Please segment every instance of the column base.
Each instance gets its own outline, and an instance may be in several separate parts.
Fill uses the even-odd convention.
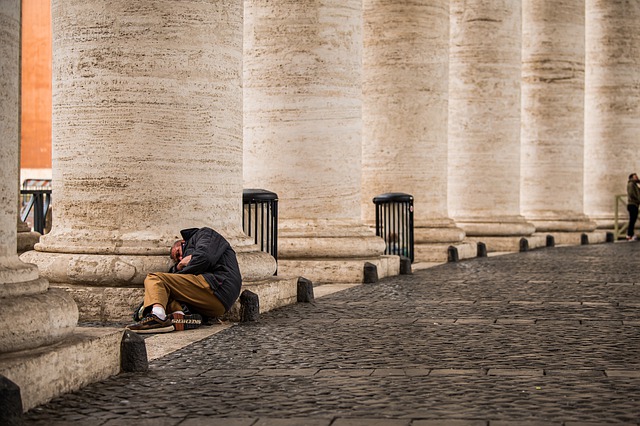
[[[449,259],[449,248],[453,247],[457,250],[458,256],[458,260],[473,258],[477,257],[477,246],[476,242],[470,241],[463,241],[455,243],[439,244],[416,244],[414,248],[415,258],[415,263],[422,262],[447,262]]]
[[[474,241],[478,241],[477,237],[523,237],[531,235],[535,232],[535,226],[531,223],[527,222],[522,216],[506,216],[504,217],[493,217],[489,218],[479,217],[466,217],[456,218],[456,224],[465,231],[467,237],[474,237]]]
[[[17,232],[17,253],[20,254],[34,249],[34,245],[38,243],[41,236],[38,232],[29,231],[25,232]]]
[[[133,323],[133,311],[142,301],[144,297],[144,291],[142,287],[134,288],[112,287],[99,287],[57,284],[55,287],[66,291],[72,296],[78,306],[80,322],[89,322],[125,324]],[[297,302],[297,278],[274,277],[264,280],[243,282],[242,291],[249,290],[259,295],[260,312],[264,312]],[[225,318],[234,321],[239,320],[239,301],[237,301]]]
[[[145,255],[110,254],[88,254],[47,252],[35,250],[24,253],[19,257],[24,262],[36,264],[42,276],[49,280],[52,284],[59,283],[101,287],[136,287],[142,285],[147,274],[151,272],[168,271],[173,263],[167,253],[161,256]],[[273,275],[276,270],[276,262],[271,255],[265,252],[255,250],[255,246],[251,249],[244,247],[239,247],[237,251],[237,258],[243,279],[254,280],[266,278]]]
[[[368,262],[376,265],[379,279],[389,276],[398,275],[400,272],[400,260],[399,256],[389,255],[383,255],[378,257],[351,259],[285,259],[279,260],[278,273],[284,276],[292,275],[301,276],[310,280],[314,283],[322,284],[331,283],[362,283],[364,280],[364,265]]]
[[[529,235],[523,236],[488,237],[467,237],[467,241],[478,243],[481,242],[486,245],[487,252],[491,253],[500,252],[519,252],[548,246],[547,245],[546,235]],[[526,250],[523,250],[523,239],[526,245]]]
[[[555,246],[568,245],[594,244],[605,243],[607,242],[607,231],[594,231],[592,232],[556,232],[540,233],[540,235],[550,235],[554,237],[554,242]]]
[[[539,218],[527,217],[528,221],[534,225],[537,233],[541,233],[546,232],[550,233],[555,232],[590,232],[595,230],[597,226],[596,222],[584,217],[569,219]]]
[[[20,387],[23,408],[25,412],[32,408],[45,403],[59,395],[77,390],[91,383],[103,380],[120,372],[120,344],[122,337],[122,329],[92,328],[77,328],[67,338],[53,345],[0,355],[0,374],[8,378]]]

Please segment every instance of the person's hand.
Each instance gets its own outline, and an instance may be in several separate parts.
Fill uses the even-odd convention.
[[[179,272],[181,270],[188,265],[190,261],[192,256],[190,255],[187,256],[182,258],[178,264],[177,264],[176,268]]]

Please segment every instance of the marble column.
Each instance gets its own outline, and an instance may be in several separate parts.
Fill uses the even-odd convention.
[[[360,0],[275,0],[246,0],[245,5],[245,67],[244,72],[245,126],[244,187],[261,188],[278,193],[279,199],[278,275],[302,275],[315,282],[362,281],[364,261],[378,262],[386,246],[361,219],[361,156],[362,114],[361,105],[362,5]]]
[[[38,264],[50,282],[72,289],[80,305],[82,318],[108,320],[130,318],[130,308],[140,300],[142,282],[148,272],[169,270],[169,249],[183,228],[209,226],[223,234],[236,250],[244,281],[270,277],[275,271],[275,259],[259,250],[242,231],[242,2],[230,0],[215,1],[150,2],[142,0],[54,0],[52,6],[53,56],[53,192],[55,196],[53,227],[32,250],[21,257]]]
[[[640,4],[636,1],[612,0],[585,0],[586,5],[585,136],[585,212],[597,222],[599,228],[612,229],[614,225],[615,195],[625,194],[628,175],[640,171],[638,156],[640,149],[640,86],[638,70],[640,66]],[[621,207],[626,221],[626,202]]]
[[[528,220],[536,226],[536,232],[553,233],[557,242],[568,242],[573,237],[579,245],[581,233],[595,231],[596,224],[584,215],[584,145],[584,0],[524,0],[523,5],[522,113],[521,204],[522,212]]]
[[[536,229],[520,215],[520,99],[521,57],[521,2],[517,0],[499,0],[488,2],[481,0],[451,0],[449,122],[449,212],[469,238],[485,242],[489,250],[517,250],[521,238],[530,236]]]
[[[0,84],[0,198],[2,202],[0,206],[0,354],[39,347],[60,341],[72,333],[77,323],[78,311],[73,299],[63,291],[50,290],[47,280],[41,277],[36,266],[22,262],[17,255],[17,215],[19,179],[19,116],[20,34],[20,0],[0,0]]]
[[[400,3],[389,0],[364,0],[363,57],[363,108],[362,209],[364,221],[372,226],[375,222],[375,210],[372,200],[377,195],[394,192],[408,193],[414,196],[414,232],[416,261],[433,261],[446,260],[448,246],[458,244],[462,249],[465,233],[448,217],[447,196],[447,139],[449,35],[449,0],[425,0],[408,3]],[[475,256],[475,245],[470,250]]]

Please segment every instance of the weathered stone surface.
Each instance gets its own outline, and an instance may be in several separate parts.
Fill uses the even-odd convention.
[[[638,135],[640,131],[640,87],[637,82],[637,71],[640,64],[640,6],[639,2],[585,0],[586,14],[585,63],[585,125],[584,144],[585,160],[584,193],[585,213],[598,224],[599,228],[612,229],[614,224],[615,203],[614,195],[626,193],[627,176],[631,173],[638,172],[635,156],[638,151]]]
[[[415,245],[461,242],[465,234],[448,218],[447,199],[447,121],[449,13],[449,0],[403,3],[386,0],[366,0],[364,4],[363,51],[363,132],[362,169],[362,211],[364,220],[372,225],[376,219],[372,200],[375,196],[390,192],[400,192],[414,195]]]
[[[63,293],[48,290],[48,282],[40,277],[38,269],[33,265],[23,263],[17,256],[18,206],[18,175],[20,136],[20,48],[21,2],[12,0],[3,1],[0,10],[0,101],[0,354],[23,350],[57,342],[72,332],[77,321],[77,309],[71,298]]]
[[[329,275],[336,270],[323,268],[310,275],[306,272],[327,260],[346,258],[376,260],[384,251],[385,243],[361,222],[361,116],[362,2],[357,0],[340,0],[299,2],[259,0],[246,3],[244,54],[244,181],[246,187],[263,188],[279,194],[278,256],[280,273],[283,261],[293,261],[306,264],[303,270],[291,274],[305,276],[315,282],[315,276],[321,274],[329,281],[343,277]]]
[[[0,329],[0,353],[29,349],[54,343],[73,332],[78,320],[78,312],[77,307],[70,295],[63,291],[55,289],[51,289],[42,293],[1,299],[0,322],[3,326]]]
[[[520,92],[521,70],[521,2],[517,0],[506,0],[498,2],[488,2],[481,0],[452,0],[451,5],[449,92],[449,124],[448,187],[449,213],[468,236],[480,237],[486,235],[494,236],[529,235],[536,229],[520,215]]]
[[[522,83],[522,119],[521,204],[522,214],[535,225],[537,233],[557,231],[578,232],[593,231],[597,225],[583,214],[584,130],[584,22],[585,0],[527,0],[522,3],[523,14]]]
[[[22,398],[23,409],[28,410],[61,394],[73,391],[94,382],[99,381],[116,374],[120,371],[120,344],[122,331],[117,329],[77,328],[74,333],[54,345],[40,347],[36,349],[0,355],[0,373],[20,386]]]

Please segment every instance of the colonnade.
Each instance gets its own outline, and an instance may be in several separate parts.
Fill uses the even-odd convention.
[[[48,282],[72,290],[85,317],[114,318],[113,299],[127,306],[136,303],[145,273],[168,268],[167,250],[182,227],[212,226],[225,235],[236,249],[245,281],[270,280],[277,267],[274,259],[254,246],[241,230],[242,187],[264,188],[280,195],[278,275],[305,276],[317,282],[360,281],[364,263],[375,263],[383,275],[397,272],[396,259],[383,255],[385,242],[374,234],[372,196],[387,192],[405,192],[415,196],[416,260],[442,260],[451,244],[475,254],[475,243],[482,240],[492,250],[513,250],[522,237],[534,242],[541,234],[574,235],[612,226],[614,194],[624,191],[626,176],[636,169],[639,86],[636,79],[640,58],[640,6],[635,2],[604,0],[427,0],[407,3],[384,0],[349,0],[176,2],[53,0],[53,185],[55,204],[52,231],[19,260],[15,254],[18,132],[17,60],[19,17],[13,10],[16,1],[3,0],[3,36],[2,89],[3,209],[0,295],[47,292]],[[72,317],[60,329],[71,328]]]

